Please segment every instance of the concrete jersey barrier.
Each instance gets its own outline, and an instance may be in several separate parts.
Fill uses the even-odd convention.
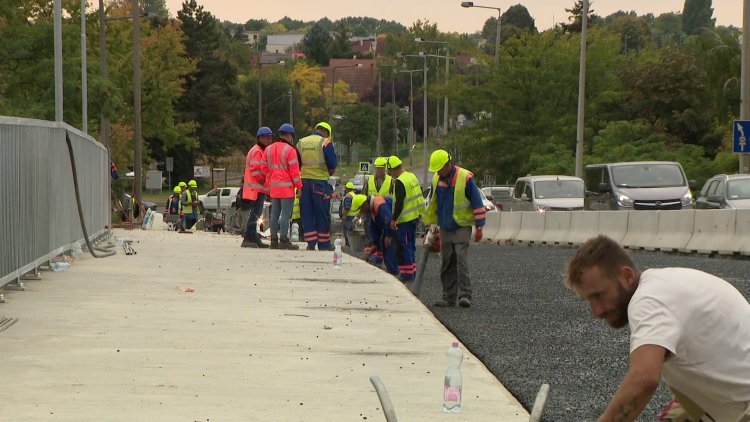
[[[658,231],[659,211],[627,211],[628,215],[627,228],[626,233],[621,243],[623,247],[630,249],[647,249],[651,250],[655,249],[653,245]]]
[[[568,238],[571,228],[571,211],[561,211],[559,212],[549,212],[545,213],[545,217],[544,230],[539,240],[542,244],[568,244]]]
[[[732,254],[735,248],[734,240],[737,212],[736,210],[708,210],[706,211],[697,211],[694,219],[693,236],[684,249],[685,252]]]
[[[659,211],[657,232],[652,242],[652,246],[656,250],[672,252],[683,251],[693,235],[694,220],[696,214],[696,210],[671,210],[667,211]]]
[[[521,212],[522,215],[520,229],[514,241],[520,243],[538,243],[544,230],[546,213],[534,212]]]

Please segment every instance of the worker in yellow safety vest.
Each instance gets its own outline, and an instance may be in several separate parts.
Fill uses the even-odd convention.
[[[190,180],[187,185],[188,189],[182,192],[180,199],[180,203],[182,208],[181,214],[184,222],[183,231],[192,229],[198,219],[199,205],[197,187],[197,182],[194,180]]]
[[[400,281],[405,282],[414,281],[416,274],[416,231],[419,220],[424,211],[424,200],[420,183],[416,175],[404,169],[402,160],[396,156],[392,156],[387,159],[390,175],[393,179],[393,185],[394,207],[391,226],[398,231],[397,255],[399,263]]]
[[[333,193],[333,188],[328,182],[329,177],[336,172],[337,159],[332,139],[332,128],[327,122],[320,122],[315,127],[313,134],[303,138],[297,143],[297,149],[300,153],[302,161],[301,171],[302,189],[300,200],[300,207],[304,241],[308,243],[307,250],[315,250],[316,246],[321,250],[333,250],[330,239],[330,199]]]

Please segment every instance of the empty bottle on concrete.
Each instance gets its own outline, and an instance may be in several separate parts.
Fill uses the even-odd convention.
[[[54,262],[52,265],[52,271],[55,272],[63,272],[68,270],[70,266],[71,265],[67,262]]]
[[[443,411],[456,413],[460,411],[461,407],[462,385],[462,377],[460,367],[463,360],[463,352],[458,346],[458,342],[453,342],[446,355],[447,363],[447,369],[445,374]]]
[[[340,238],[337,238],[334,242],[334,246],[335,246],[333,262],[335,269],[340,269],[342,265],[343,256],[342,247],[342,242]]]
[[[298,223],[293,223],[291,227],[291,242],[299,242],[299,227]]]

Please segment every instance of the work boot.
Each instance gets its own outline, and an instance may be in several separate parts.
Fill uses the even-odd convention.
[[[318,250],[321,251],[335,251],[335,246],[332,244],[331,244],[327,247],[320,247],[320,245],[318,245]]]
[[[298,250],[299,246],[290,242],[291,241],[287,238],[283,238],[282,236],[280,243],[279,241],[278,247],[279,249],[288,250]]]
[[[471,302],[469,298],[465,297],[459,298],[458,305],[463,308],[468,308],[471,306]]]
[[[257,239],[256,244],[257,248],[269,248],[269,245],[264,243],[259,239]]]
[[[313,251],[315,250],[315,246],[313,245],[308,245],[306,248],[307,251]]]
[[[276,239],[272,238],[270,242],[270,249],[279,249],[279,243],[278,238]]]
[[[258,248],[258,246],[256,242],[251,240],[245,239],[243,239],[243,241],[241,245],[242,248]]]
[[[440,299],[434,303],[435,308],[436,307],[452,307],[456,305],[456,301],[449,301],[446,299]]]

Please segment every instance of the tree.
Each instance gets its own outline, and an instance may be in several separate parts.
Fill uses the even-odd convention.
[[[327,66],[330,58],[329,47],[331,44],[332,39],[328,31],[324,29],[322,25],[317,23],[307,32],[302,41],[302,51],[306,56],[309,59],[321,66]]]
[[[231,51],[229,41],[214,16],[196,4],[196,0],[186,0],[178,14],[182,29],[185,34],[183,41],[188,56],[197,61],[197,71],[190,75],[187,82],[187,89],[180,101],[180,110],[185,121],[195,121],[198,125],[196,135],[199,141],[198,151],[213,160],[234,148],[244,144],[248,135],[241,132],[237,124],[239,119],[237,104],[240,98],[237,83],[238,71],[236,61],[226,52]]]
[[[536,32],[535,21],[531,16],[527,8],[520,4],[509,7],[501,16],[501,21],[502,25],[508,25],[523,30],[527,30],[531,32]]]
[[[709,29],[714,27],[715,19],[712,18],[713,13],[712,0],[685,0],[682,16],[682,29],[689,35],[694,35],[705,29]]]
[[[682,29],[682,15],[675,13],[666,13],[658,16],[652,24],[652,36],[658,47],[663,47],[670,44],[682,44],[686,36]]]
[[[325,103],[321,89],[322,83],[325,77],[324,73],[318,67],[313,67],[303,62],[297,62],[289,75],[289,79],[292,85],[297,100],[303,113],[301,117],[304,127],[309,130],[313,128],[315,124],[326,116],[326,112]],[[300,119],[298,115],[297,119],[298,123]]]
[[[567,33],[580,33],[582,30],[583,0],[576,0],[574,6],[569,9],[564,10],[570,14],[568,20],[570,24],[561,24],[563,31]],[[593,1],[589,1],[588,20],[589,27],[596,24],[600,17],[594,14],[593,5]]]
[[[349,58],[353,56],[353,51],[349,41],[350,36],[350,32],[347,26],[340,22],[336,27],[333,37],[333,41],[330,45],[330,49],[329,53],[331,58]]]

